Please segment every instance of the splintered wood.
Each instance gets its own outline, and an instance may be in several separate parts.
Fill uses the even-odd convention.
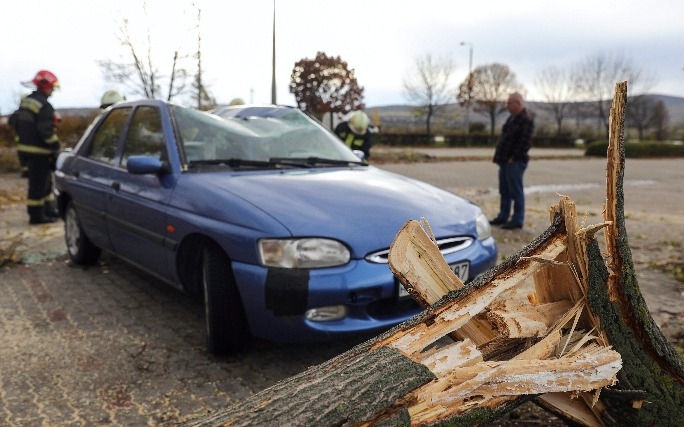
[[[465,287],[452,272],[433,241],[424,229],[426,222],[409,221],[397,235],[389,253],[390,269],[411,294],[427,308],[452,291],[452,301],[432,307],[430,320],[406,329],[401,329],[375,343],[375,347],[386,346],[396,349],[409,358],[428,367],[436,376],[435,380],[422,386],[396,403],[397,408],[407,406],[412,425],[428,424],[461,414],[475,407],[494,408],[523,395],[554,394],[545,404],[561,412],[571,409],[580,415],[585,425],[602,425],[600,419],[593,415],[591,403],[576,398],[583,392],[595,391],[615,383],[617,373],[622,367],[621,357],[595,332],[599,326],[586,308],[586,258],[577,251],[586,232],[575,232],[578,228],[574,203],[564,197],[553,209],[555,218],[563,223],[564,231],[551,236],[476,287]],[[525,299],[513,299],[515,295],[526,295]],[[532,292],[528,290],[530,279],[533,284]],[[516,292],[518,287],[525,288],[523,292]]]

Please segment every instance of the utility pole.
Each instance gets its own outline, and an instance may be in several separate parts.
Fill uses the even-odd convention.
[[[473,47],[473,43],[467,42],[461,42],[460,45],[463,46],[469,46],[469,67],[468,71],[467,92],[466,110],[465,125],[465,132],[466,138],[469,137],[470,129],[470,120],[471,102],[472,80],[472,69]]]
[[[276,94],[276,38],[275,27],[276,19],[275,4],[275,0],[273,0],[273,18],[272,41],[272,80],[271,101],[272,105],[277,103]]]

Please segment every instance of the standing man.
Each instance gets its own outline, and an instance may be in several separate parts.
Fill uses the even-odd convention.
[[[507,103],[507,108],[510,114],[503,126],[501,135],[498,141],[493,159],[493,162],[499,165],[498,179],[499,181],[500,207],[498,215],[489,222],[494,225],[500,225],[502,229],[519,229],[523,227],[525,210],[525,200],[523,188],[523,176],[528,164],[529,158],[528,152],[531,147],[534,128],[533,119],[527,114],[522,95],[516,92],[509,96]],[[513,216],[510,218],[511,206],[513,206]]]
[[[371,136],[368,130],[369,122],[368,116],[362,111],[355,111],[350,117],[348,121],[344,121],[338,124],[334,129],[334,133],[345,142],[345,144],[353,150],[359,150],[363,152],[366,160],[370,158],[371,140]]]
[[[55,132],[55,112],[53,106],[48,102],[48,98],[59,85],[58,79],[51,71],[41,70],[36,75],[31,82],[37,89],[22,99],[19,108],[10,119],[10,123],[14,128],[18,137],[18,143],[17,150],[25,160],[28,168],[28,190],[27,207],[30,224],[43,224],[56,222],[59,216],[56,206],[55,198],[52,192],[52,173],[51,166],[60,147],[59,140]]]

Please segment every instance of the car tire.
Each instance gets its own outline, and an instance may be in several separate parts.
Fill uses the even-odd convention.
[[[244,347],[249,337],[249,331],[243,305],[231,271],[230,261],[221,248],[214,244],[208,244],[204,247],[202,259],[202,284],[204,292],[206,335],[207,346],[210,352],[219,355],[234,353]]]
[[[99,258],[101,253],[101,249],[94,245],[89,239],[83,230],[76,210],[72,202],[69,202],[66,208],[64,220],[65,222],[65,239],[68,255],[73,262],[80,265],[93,265]]]

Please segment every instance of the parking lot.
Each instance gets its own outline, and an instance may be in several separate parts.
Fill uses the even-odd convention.
[[[0,210],[4,249],[12,243],[20,261],[0,272],[0,332],[3,344],[0,348],[0,426],[137,426],[171,424],[199,416],[236,401],[336,355],[367,338],[360,337],[342,342],[282,345],[256,340],[242,353],[229,358],[217,359],[206,352],[203,334],[203,304],[160,283],[106,254],[98,265],[83,269],[68,262],[63,246],[62,224],[28,228],[24,204],[5,196]],[[684,179],[680,159],[672,160],[628,160],[625,181],[627,226],[640,286],[654,318],[672,338],[682,333],[681,323],[684,319],[683,286],[667,270],[667,266],[681,264],[684,235],[684,199],[679,190]],[[524,230],[494,230],[502,257],[510,256],[540,234],[548,226],[550,205],[558,201],[558,193],[571,196],[588,223],[599,222],[604,198],[605,159],[539,157],[531,162],[526,175],[527,213]],[[496,166],[487,160],[416,163],[385,163],[378,166],[430,182],[465,196],[480,204],[490,218],[497,211]],[[6,194],[24,187],[25,181],[3,174],[0,189]]]

